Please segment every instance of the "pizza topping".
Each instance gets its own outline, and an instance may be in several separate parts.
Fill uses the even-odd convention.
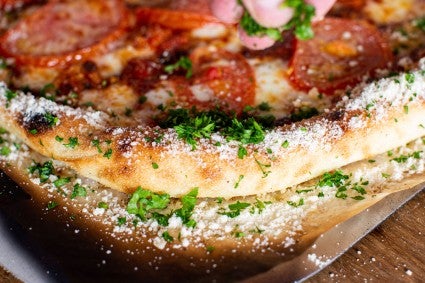
[[[9,11],[13,9],[16,9],[28,4],[37,3],[35,2],[40,2],[40,0],[0,0],[0,10]]]
[[[198,1],[194,2],[182,1],[172,1],[171,5],[165,9],[153,8],[147,8],[143,7],[136,10],[136,16],[139,24],[158,24],[165,27],[177,30],[189,30],[196,29],[204,25],[214,23],[220,23],[218,19],[212,16],[208,7],[207,1]]]
[[[298,41],[295,53],[292,60],[290,80],[301,89],[308,90],[315,87],[321,92],[331,94],[335,90],[351,86],[361,81],[366,75],[373,75],[375,71],[381,68],[387,68],[392,61],[392,55],[387,42],[383,38],[378,30],[372,26],[364,22],[344,19],[329,18],[317,23],[313,27],[315,34],[313,39],[306,41]]]
[[[124,2],[119,0],[103,1],[85,0],[69,1],[55,1],[47,4],[21,20],[16,26],[8,30],[0,39],[0,53],[7,57],[14,57],[18,64],[29,64],[47,67],[66,64],[67,62],[80,60],[96,54],[105,52],[113,47],[115,41],[125,34],[130,20]]]
[[[132,59],[125,68],[121,77],[129,85],[135,89],[137,93],[151,97],[160,97],[172,99],[172,103],[187,108],[195,106],[199,109],[212,109],[219,107],[241,113],[245,106],[254,104],[255,92],[255,80],[253,71],[246,60],[240,55],[224,51],[211,52],[203,48],[196,49],[187,56],[183,55],[174,61],[170,58],[166,58],[168,63],[164,65],[157,61],[139,58]],[[166,80],[162,80],[163,75],[167,75]]]

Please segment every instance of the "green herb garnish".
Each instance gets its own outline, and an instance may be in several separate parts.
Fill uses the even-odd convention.
[[[304,199],[302,198],[300,199],[299,199],[298,203],[291,201],[287,201],[287,204],[291,205],[289,206],[298,207],[304,205]]]
[[[97,206],[98,208],[102,208],[106,210],[107,208],[108,210],[109,206],[106,202],[99,202]]]
[[[67,178],[59,178],[53,182],[53,183],[56,188],[59,188],[63,186],[71,181],[71,178],[69,177],[65,177]]]
[[[54,201],[50,201],[49,203],[48,201],[47,208],[49,210],[51,210],[58,206],[58,205],[59,204]]]
[[[40,182],[44,183],[45,182],[49,179],[50,175],[54,174],[55,169],[54,171],[53,163],[52,161],[48,161],[42,164],[38,163],[36,163],[29,167],[29,172],[32,174],[36,172],[38,172],[40,180]]]
[[[86,188],[79,184],[75,184],[73,188],[72,194],[71,194],[70,198],[73,199],[77,197],[85,197],[87,196],[87,192]]]
[[[168,231],[166,231],[162,233],[162,237],[163,237],[165,241],[169,242],[173,242],[174,240],[174,238],[170,235]]]
[[[248,203],[241,202],[237,201],[236,203],[228,205],[229,211],[225,212],[219,212],[219,214],[229,216],[227,217],[234,218],[238,216],[239,216],[242,211],[250,206],[250,204]]]
[[[255,21],[247,11],[245,11],[240,21],[240,25],[245,31],[248,35],[253,36],[267,36],[275,40],[282,40],[281,31],[293,29],[295,34],[298,39],[304,40],[312,38],[314,35],[313,31],[311,27],[311,21],[315,14],[315,10],[314,6],[306,3],[302,0],[287,0],[282,4],[282,8],[291,7],[294,11],[292,19],[288,23],[283,26],[279,28],[267,28],[262,26]]]
[[[186,195],[182,197],[181,201],[183,206],[175,211],[176,216],[180,217],[182,220],[183,224],[184,224],[188,227],[194,227],[196,226],[196,222],[192,219],[190,218],[192,215],[194,208],[196,204],[198,192],[198,188],[195,188]]]
[[[75,147],[79,145],[78,141],[78,137],[71,137],[69,138],[68,139],[68,143],[66,144],[62,144],[66,147],[74,149]]]
[[[121,226],[125,224],[127,220],[126,217],[118,217],[117,222],[118,226]]]
[[[164,71],[170,74],[179,69],[184,69],[186,72],[186,78],[191,78],[193,74],[192,64],[191,60],[187,57],[185,56],[181,56],[177,62],[173,64],[165,66]]]
[[[103,157],[104,157],[108,159],[110,159],[112,155],[113,151],[110,147],[109,149],[106,149],[108,150],[104,153]]]

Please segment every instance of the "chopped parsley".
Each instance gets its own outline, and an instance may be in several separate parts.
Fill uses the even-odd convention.
[[[109,206],[106,202],[101,201],[103,202],[99,202],[97,206],[98,208],[102,208],[106,210],[107,208],[108,210]]]
[[[159,165],[157,163],[153,162],[152,163],[152,168],[154,169],[158,169],[159,167]]]
[[[165,72],[169,73],[170,74],[174,72],[179,69],[182,69],[186,71],[186,78],[191,78],[193,74],[193,68],[191,60],[186,56],[181,56],[177,62],[173,64],[165,66],[164,68]]]
[[[54,186],[57,188],[59,188],[67,184],[71,181],[71,178],[70,177],[62,178],[63,177],[59,178],[53,182]]]
[[[37,129],[32,129],[29,131],[32,135],[36,135],[38,133]]]
[[[196,143],[195,138],[209,138],[215,127],[214,123],[210,117],[206,115],[201,115],[201,116],[190,119],[186,122],[181,124],[174,127],[180,139],[184,139],[188,144],[192,145],[192,149],[196,149]]]
[[[103,158],[104,157],[108,159],[110,159],[112,155],[113,151],[110,147],[108,150],[107,148],[107,151],[103,154]]]
[[[48,201],[47,208],[49,210],[51,210],[57,207],[58,205],[59,204],[54,201],[50,201],[49,203]]]
[[[127,220],[126,217],[118,217],[117,222],[118,226],[121,226],[125,224]]]
[[[349,179],[349,176],[348,175],[344,175],[342,171],[338,170],[333,173],[327,172],[322,176],[317,185],[319,186],[317,187],[322,187],[326,186],[333,187],[337,187],[342,186],[345,181],[345,180]]]
[[[259,215],[260,214],[261,214],[266,207],[266,205],[268,205],[272,203],[268,201],[262,201],[257,198],[256,197],[256,202],[253,204],[251,210],[250,208],[250,213],[253,214],[257,211]]]
[[[56,116],[48,112],[46,112],[43,117],[44,117],[44,118],[50,127],[56,126],[59,121],[59,118]]]
[[[168,231],[166,231],[162,233],[162,237],[163,237],[165,241],[169,242],[169,243],[174,241],[174,238],[170,235]]]
[[[149,191],[142,188],[138,187],[131,197],[128,203],[127,208],[127,212],[134,215],[138,216],[141,220],[146,221],[148,217],[152,217],[153,213],[157,210],[161,210],[167,208],[170,201],[170,196],[167,194],[160,194]]]
[[[263,175],[262,177],[265,178],[271,173],[271,171],[266,169],[271,167],[271,164],[265,164],[260,162],[259,160],[255,159],[256,164],[258,165]]]
[[[414,83],[415,79],[415,75],[412,73],[406,73],[405,76],[406,81],[410,84]]]
[[[238,178],[238,179],[234,186],[235,189],[238,188],[240,183],[244,177],[244,175],[240,175]]]
[[[237,201],[236,203],[228,205],[229,211],[219,212],[219,214],[229,216],[227,217],[234,218],[240,215],[240,213],[251,205],[250,203],[241,202]]]
[[[17,97],[17,93],[16,92],[9,90],[11,89],[6,89],[5,91],[5,95],[7,100],[6,107],[7,108],[9,107],[9,103],[12,99]]]
[[[4,156],[8,156],[11,152],[11,149],[9,147],[5,146],[3,146],[0,150],[0,155]]]
[[[299,203],[291,201],[287,201],[287,204],[291,205],[289,206],[298,207],[304,205],[304,199],[302,198],[300,198],[298,202]]]
[[[296,190],[297,195],[298,194],[311,192],[314,190],[310,189],[305,189],[303,190]]]
[[[86,188],[79,184],[75,184],[73,188],[72,194],[71,194],[70,198],[73,199],[77,197],[85,197],[87,196],[87,192]]]
[[[245,30],[248,35],[253,36],[268,36],[275,40],[279,40],[282,38],[281,31],[293,29],[295,34],[298,39],[304,40],[312,38],[314,34],[311,25],[311,21],[315,14],[315,8],[311,5],[302,0],[287,0],[282,4],[282,8],[289,7],[293,9],[294,13],[292,19],[285,25],[279,28],[267,28],[260,25],[255,21],[247,11],[245,11],[240,21],[240,26]]]
[[[282,147],[284,148],[288,148],[289,144],[288,140],[286,140],[282,143]]]
[[[56,141],[61,142],[65,139],[57,135],[55,138]]]
[[[245,233],[244,233],[240,231],[236,231],[235,230],[234,235],[236,238],[241,238],[246,236]]]
[[[356,192],[360,194],[359,196],[352,197],[353,199],[360,200],[365,198],[359,197],[367,193],[364,187],[370,183],[361,179],[360,178],[360,183],[357,182],[353,184],[351,183],[349,175],[345,175],[342,171],[338,170],[332,173],[328,172],[323,175],[317,183],[316,187],[324,187],[326,186],[331,187],[335,187],[337,190],[334,197],[345,199],[348,197],[348,189]],[[323,197],[324,195],[322,191],[318,196]]]
[[[208,253],[212,253],[215,249],[215,247],[213,246],[208,246],[207,245],[206,250]]]
[[[97,139],[93,139],[91,142],[92,145],[97,148],[98,152],[98,153],[102,153],[102,150],[100,146],[100,141]]]
[[[245,11],[240,21],[240,25],[245,31],[248,35],[253,36],[263,36],[265,35],[275,40],[281,40],[282,38],[281,32],[279,29],[275,28],[268,28],[264,27],[257,23],[247,11]]]
[[[228,141],[234,140],[244,144],[256,144],[262,142],[265,137],[264,128],[274,125],[270,119],[262,119],[265,117],[254,117],[250,116],[246,113],[240,117],[236,117],[234,112],[226,112],[218,109],[207,111],[197,111],[195,107],[191,109],[171,109],[156,117],[157,124],[163,128],[174,128],[179,138],[184,140],[191,145],[193,150],[196,149],[197,139],[209,139],[212,133],[217,132],[221,133]],[[246,155],[240,149],[238,155],[241,159]]]
[[[239,159],[243,159],[246,155],[247,156],[248,153],[246,148],[242,146],[239,146],[238,151],[238,157]]]
[[[411,158],[420,159],[422,151],[416,151],[411,154],[407,155],[401,155],[390,160],[397,162],[398,163],[406,163],[409,158]]]
[[[192,215],[194,208],[196,204],[198,192],[198,188],[194,188],[194,189],[187,194],[187,195],[183,196],[181,200],[183,206],[175,211],[176,216],[180,217],[182,220],[183,224],[184,224],[188,227],[194,227],[196,226],[196,222],[192,219],[190,218]]]
[[[66,147],[74,149],[75,147],[79,145],[78,138],[79,137],[71,137],[69,138],[68,139],[68,143],[66,144],[62,144]]]
[[[44,183],[45,182],[49,179],[50,175],[54,174],[55,169],[54,169],[52,161],[46,161],[46,162],[42,164],[40,163],[36,163],[33,165],[29,167],[29,171],[32,175],[33,174],[36,172],[38,172],[40,180],[40,182]]]

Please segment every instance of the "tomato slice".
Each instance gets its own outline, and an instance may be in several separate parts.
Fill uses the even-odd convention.
[[[52,1],[37,10],[32,14],[24,18],[13,28],[7,31],[0,39],[0,54],[6,57],[14,57],[17,64],[28,64],[46,67],[52,67],[58,65],[63,65],[69,62],[83,59],[109,50],[115,41],[126,33],[130,23],[128,12],[125,3],[120,0],[99,1],[95,0],[69,0],[65,1]]]
[[[299,89],[308,90],[315,87],[321,92],[328,94],[332,94],[336,89],[343,89],[347,86],[353,85],[359,82],[367,75],[374,75],[376,69],[388,68],[389,64],[393,62],[393,57],[388,42],[382,37],[380,32],[374,27],[363,21],[332,18],[328,18],[313,25],[315,35],[313,39],[306,41],[297,41],[296,48],[291,63],[290,79]]]
[[[192,79],[185,84],[180,79],[176,91],[177,101],[183,101],[190,106],[195,106],[200,109],[213,109],[218,106],[226,110],[232,110],[237,113],[241,113],[245,106],[255,104],[255,79],[253,70],[246,60],[241,55],[228,52],[223,50],[216,52],[211,52],[204,48],[199,48],[190,55],[191,60],[193,64],[194,74]]]
[[[209,23],[220,23],[218,19],[211,15],[208,4],[208,1],[204,0],[187,1],[185,0],[178,0],[176,1],[172,1],[169,6],[161,8],[147,8],[143,7],[136,10],[136,16],[139,24],[159,24],[165,27],[173,29],[188,30],[198,28]]]

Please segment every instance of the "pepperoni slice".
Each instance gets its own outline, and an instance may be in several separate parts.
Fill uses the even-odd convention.
[[[213,109],[218,106],[227,109],[235,111],[237,113],[241,113],[245,106],[254,104],[255,94],[255,80],[253,71],[245,58],[238,54],[222,51],[212,53],[203,48],[194,51],[190,56],[194,70],[194,75],[190,82],[185,84],[181,79],[178,82],[176,90],[177,100],[185,102],[190,106],[196,106],[200,109]]]
[[[315,87],[321,92],[330,94],[337,89],[342,89],[347,86],[356,84],[366,75],[374,75],[374,71],[381,68],[387,68],[393,59],[389,45],[376,28],[362,21],[332,18],[329,18],[317,23],[313,27],[315,34],[313,39],[306,41],[298,41],[294,55],[292,59],[290,79],[295,85],[301,89],[308,90]]]
[[[124,2],[120,0],[99,1],[95,0],[69,0],[65,1],[52,1],[22,20],[13,28],[0,37],[0,54],[7,57],[14,57],[18,64],[29,64],[38,66],[49,67],[66,64],[71,61],[80,60],[96,54],[105,52],[111,48],[114,42],[126,32],[130,22],[127,9]]]
[[[208,5],[208,1],[204,0],[186,1],[188,0],[179,0],[175,1],[172,1],[168,7],[158,8],[137,8],[136,13],[137,19],[139,24],[159,24],[168,28],[175,29],[188,30],[198,28],[209,23],[219,23],[218,19],[212,16]]]
[[[245,106],[254,104],[255,100],[255,83],[254,72],[246,60],[241,55],[223,51],[211,52],[204,48],[198,48],[189,55],[193,68],[193,75],[188,79],[186,70],[177,70],[171,75],[165,72],[165,66],[159,63],[148,59],[139,58],[135,58],[129,61],[123,72],[121,79],[135,90],[142,95],[150,90],[158,88],[163,88],[163,83],[160,79],[161,74],[169,76],[165,83],[169,89],[173,90],[173,102],[182,107],[189,108],[194,106],[198,109],[203,110],[211,110],[219,107],[225,110],[232,110],[237,113],[241,113]]]

